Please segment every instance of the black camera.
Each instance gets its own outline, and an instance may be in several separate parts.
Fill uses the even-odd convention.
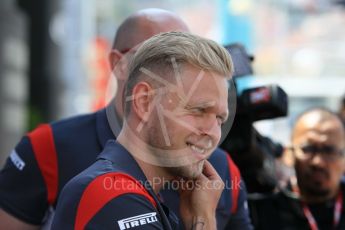
[[[288,97],[284,90],[277,85],[268,85],[247,89],[237,95],[237,104],[236,113],[232,127],[229,133],[222,143],[220,147],[228,152],[241,171],[242,177],[247,187],[248,193],[265,193],[273,191],[277,184],[274,164],[275,158],[281,156],[283,149],[281,145],[274,142],[270,139],[261,135],[253,126],[253,122],[258,120],[269,119],[286,116],[288,111]],[[249,55],[241,44],[236,43],[225,47],[231,55],[234,65],[234,74],[233,78],[236,87],[236,79],[243,76],[252,75],[253,73],[252,65],[253,57]]]

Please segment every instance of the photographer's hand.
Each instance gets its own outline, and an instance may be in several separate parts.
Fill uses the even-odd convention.
[[[181,185],[180,194],[180,212],[186,229],[212,229],[216,229],[216,210],[219,199],[224,188],[224,183],[211,164],[207,161],[205,161],[204,168],[202,174],[195,179],[193,189],[188,189]]]

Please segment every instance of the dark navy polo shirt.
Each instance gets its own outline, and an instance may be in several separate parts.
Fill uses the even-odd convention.
[[[170,211],[167,208],[163,209],[162,205],[156,196],[142,171],[136,162],[123,146],[115,141],[109,141],[95,163],[80,174],[67,183],[61,194],[51,229],[120,229],[128,229],[138,227],[141,229],[178,229],[176,216]]]
[[[57,183],[57,193],[56,200],[52,205],[47,202],[48,187],[44,180],[43,174],[47,173],[40,166],[44,165],[44,168],[49,170],[50,166],[38,161],[35,157],[32,145],[28,136],[24,136],[9,156],[4,167],[0,172],[0,207],[15,217],[28,223],[39,225],[45,221],[45,216],[50,207],[55,207],[62,189],[68,181],[94,163],[98,155],[103,149],[107,141],[115,138],[109,125],[105,109],[98,111],[98,112],[66,119],[50,124],[56,149],[57,169],[55,173],[57,180],[52,182]],[[238,199],[238,207],[236,213],[232,214],[231,209],[233,205],[232,194],[232,180],[226,153],[220,149],[216,149],[212,154],[209,161],[215,168],[227,186],[223,192],[217,208],[217,221],[218,229],[223,229],[230,220],[232,229],[247,229],[250,223],[246,206],[246,191],[243,182],[241,182]],[[178,204],[178,195],[176,191],[164,190],[161,194],[165,204],[177,214],[179,209]]]

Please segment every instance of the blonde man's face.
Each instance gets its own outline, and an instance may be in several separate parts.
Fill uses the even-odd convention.
[[[169,167],[168,170],[173,176],[178,176],[188,178],[193,178],[199,175],[202,171],[204,162],[210,155],[216,147],[221,137],[221,124],[226,121],[228,116],[228,92],[227,81],[225,77],[218,74],[203,71],[190,65],[185,65],[181,74],[181,82],[176,84],[176,88],[167,90],[166,94],[162,94],[157,105],[161,109],[152,111],[148,125],[150,132],[148,144],[158,149],[164,149],[165,159],[163,160],[182,161],[174,165],[185,165],[180,167]],[[159,150],[156,154],[162,154]]]

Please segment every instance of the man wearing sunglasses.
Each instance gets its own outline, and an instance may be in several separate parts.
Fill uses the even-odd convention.
[[[292,145],[291,150],[293,154],[296,177],[291,179],[291,181],[287,188],[270,197],[250,202],[253,219],[253,224],[259,229],[310,229],[315,230],[320,229],[345,229],[344,195],[345,191],[345,186],[341,181],[345,168],[345,133],[344,128],[340,119],[335,113],[323,108],[313,108],[301,114],[298,118],[292,133]]]

